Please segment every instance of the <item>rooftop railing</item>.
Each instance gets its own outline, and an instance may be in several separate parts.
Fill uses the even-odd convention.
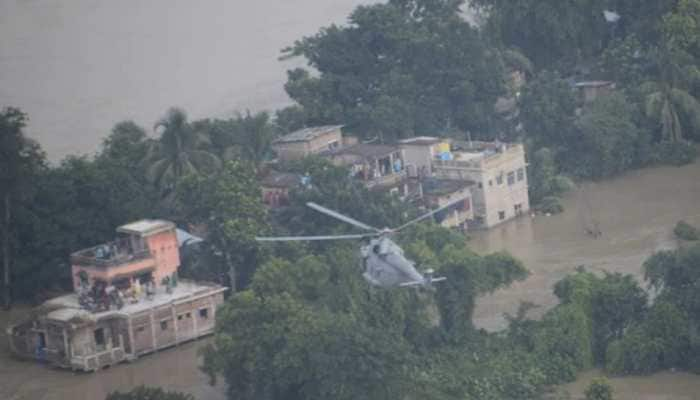
[[[151,252],[147,249],[136,251],[132,250],[127,242],[118,241],[114,241],[78,251],[72,254],[70,258],[73,265],[87,266],[108,267],[121,265],[144,259],[151,257]]]

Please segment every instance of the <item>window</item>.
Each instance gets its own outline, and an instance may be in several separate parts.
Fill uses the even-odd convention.
[[[508,185],[511,185],[515,184],[515,172],[509,172],[507,175],[507,179]]]
[[[204,319],[208,319],[208,309],[206,308],[204,308],[199,310],[199,314],[200,318]]]
[[[518,181],[522,181],[524,178],[524,168],[519,168],[517,171],[517,179]]]
[[[496,179],[497,185],[501,185],[503,182],[503,176],[502,174],[496,177]]]
[[[191,313],[187,312],[189,313],[186,313],[186,318],[191,318]]]
[[[488,184],[489,182],[489,186],[493,186],[493,181],[491,180],[489,180]]]
[[[138,326],[140,327],[136,327],[135,332],[138,333],[144,332],[146,329],[146,327],[144,326]]]
[[[161,330],[165,331],[166,330],[168,329],[168,321],[161,321],[160,324]]]
[[[178,315],[177,319],[180,320],[182,320],[184,315]]]
[[[105,345],[105,339],[104,330],[103,328],[99,328],[95,330],[94,331],[94,338],[96,346],[100,347],[104,347]]]
[[[521,215],[522,213],[522,204],[520,203],[514,205],[514,209],[515,215]]]
[[[480,183],[479,181],[478,186],[479,189],[483,189],[483,185],[481,181]]]
[[[505,218],[505,211],[499,211],[498,216],[499,214],[499,220],[504,220]]]

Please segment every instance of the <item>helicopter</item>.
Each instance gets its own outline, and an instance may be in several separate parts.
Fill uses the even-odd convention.
[[[361,246],[360,251],[363,261],[364,268],[363,277],[371,285],[385,288],[396,287],[421,287],[431,289],[434,282],[444,281],[446,277],[434,277],[433,269],[428,269],[421,273],[416,269],[414,262],[406,258],[401,247],[391,240],[392,235],[451,206],[451,204],[446,205],[422,215],[398,227],[380,229],[366,224],[312,202],[308,202],[307,206],[317,211],[370,232],[357,234],[316,236],[256,237],[256,240],[264,242],[287,241],[312,241],[327,240],[370,239],[366,245]]]

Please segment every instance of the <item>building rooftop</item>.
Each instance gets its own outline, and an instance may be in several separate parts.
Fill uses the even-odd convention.
[[[610,81],[595,80],[593,81],[586,81],[576,82],[573,86],[577,88],[592,87],[598,87],[609,86],[614,84],[614,82]]]
[[[469,187],[475,184],[475,182],[467,180],[441,179],[433,178],[428,178],[423,181],[423,193],[426,195],[435,195],[437,196],[450,194]]]
[[[440,138],[436,137],[424,136],[418,136],[412,138],[404,139],[399,141],[399,144],[404,145],[409,145],[424,146],[431,145],[443,142],[445,139]]]
[[[171,222],[162,220],[153,220],[145,219],[123,225],[117,228],[117,232],[129,234],[133,235],[148,236],[167,231],[175,228],[175,224]]]
[[[55,309],[46,315],[47,318],[58,321],[67,322],[76,319],[94,321],[117,314],[124,314],[131,315],[157,307],[168,304],[181,302],[205,293],[220,292],[227,290],[227,288],[219,285],[202,283],[198,283],[181,279],[171,293],[167,293],[164,287],[158,287],[155,294],[151,299],[147,299],[144,294],[136,303],[130,303],[125,300],[125,305],[120,309],[115,309],[107,311],[93,312],[84,309],[79,305],[78,294],[72,293],[57,297],[44,302],[44,306]]]
[[[302,177],[298,174],[284,172],[272,171],[262,179],[261,184],[262,187],[275,188],[292,188],[300,185]]]
[[[326,125],[328,126],[311,127],[302,129],[288,134],[280,137],[274,140],[273,143],[279,143],[302,142],[311,140],[321,135],[341,129],[345,125]]]
[[[328,151],[320,154],[323,156],[330,156],[330,157],[346,155],[351,155],[366,159],[373,159],[383,157],[400,150],[397,146],[389,145],[361,144],[363,143]]]

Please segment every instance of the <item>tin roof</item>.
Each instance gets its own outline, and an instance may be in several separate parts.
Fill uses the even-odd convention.
[[[123,225],[117,228],[117,232],[135,235],[148,236],[170,230],[175,228],[175,224],[171,222],[163,220],[154,220],[144,219]]]
[[[436,137],[424,136],[418,136],[416,137],[401,140],[398,142],[402,145],[412,145],[423,146],[437,144],[446,140],[441,138]]]
[[[596,81],[587,81],[577,82],[573,85],[578,88],[585,87],[598,87],[609,86],[614,84],[614,82],[610,81],[603,81],[600,80]]]
[[[299,174],[275,171],[271,171],[261,182],[261,187],[276,188],[290,188],[295,187],[301,184],[301,177]]]
[[[340,129],[345,125],[325,125],[327,126],[311,127],[302,129],[288,134],[280,137],[274,140],[273,143],[279,143],[302,142],[311,140],[315,138],[324,134],[329,133]]]

